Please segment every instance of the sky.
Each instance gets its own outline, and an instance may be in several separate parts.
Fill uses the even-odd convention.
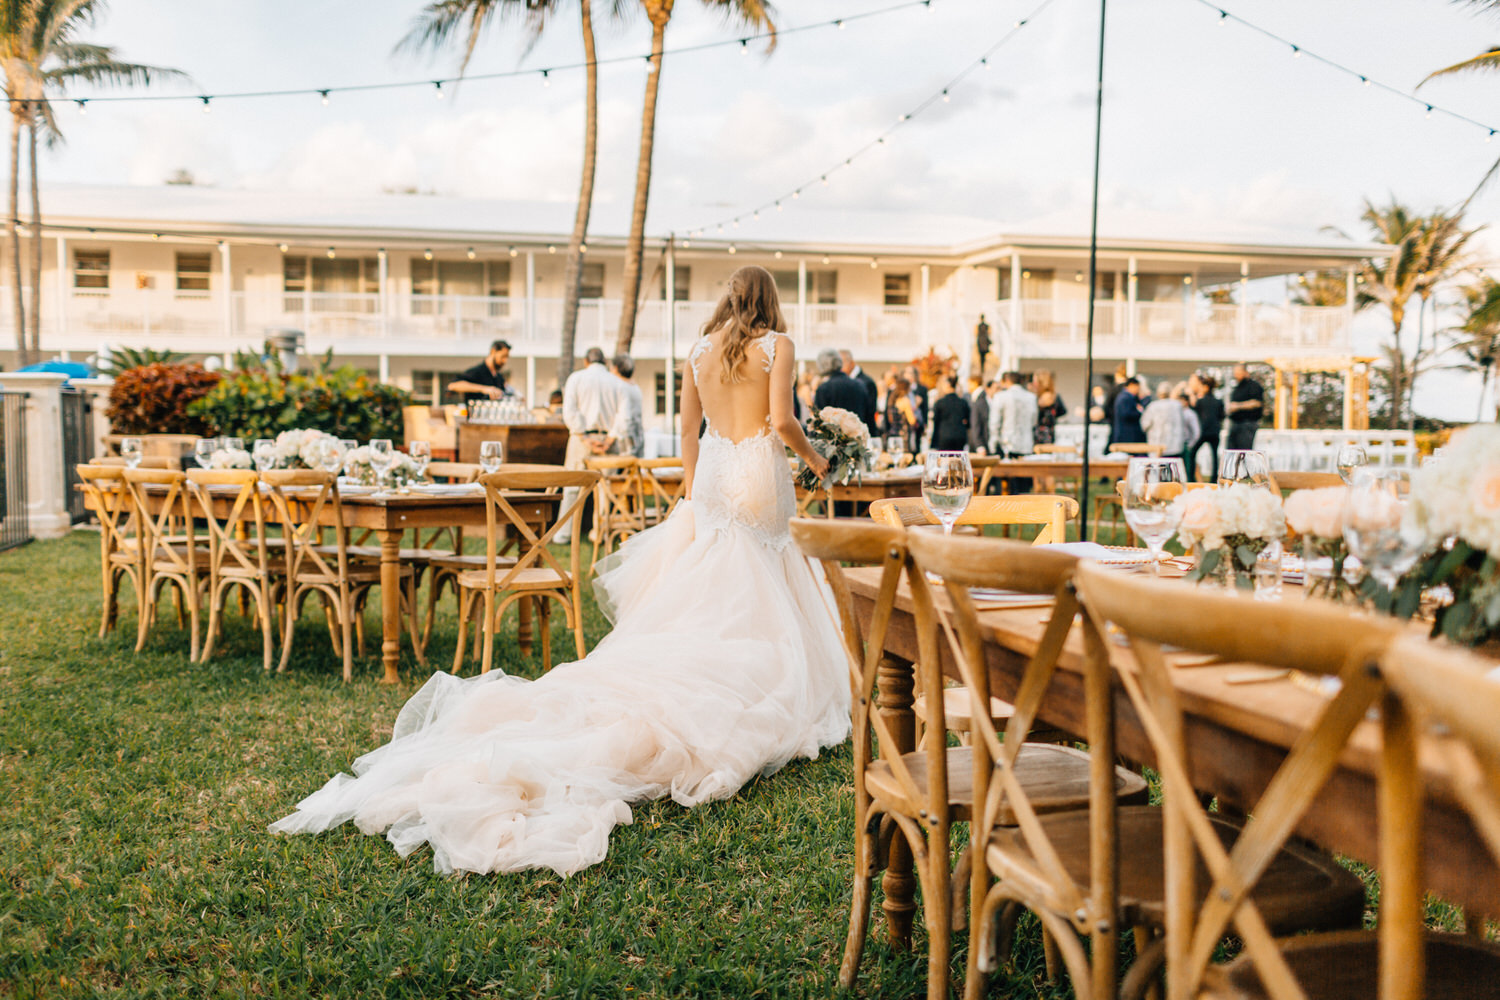
[[[817,178],[942,87],[1008,33],[1011,37],[988,62],[875,150],[809,191],[787,211],[877,209],[975,216],[1015,223],[1041,218],[1088,221],[1099,10],[1096,0],[947,0],[782,36],[774,52],[736,44],[745,32],[693,0],[680,0],[666,37],[668,50],[731,38],[731,47],[669,54],[663,70],[648,227],[708,225]],[[1218,5],[1300,45],[1303,57],[1196,0],[1133,0],[1108,9],[1100,226],[1148,212],[1180,220],[1185,233],[1274,231],[1324,241],[1330,225],[1361,238],[1361,203],[1397,198],[1419,212],[1460,203],[1500,153],[1500,138],[1444,115],[1444,107],[1500,128],[1500,75],[1434,80],[1417,92],[1436,112],[1338,73],[1309,55],[1316,52],[1408,93],[1431,71],[1500,43],[1500,17],[1442,0],[1224,0]],[[87,115],[63,114],[66,142],[43,155],[43,183],[157,184],[179,169],[218,186],[366,195],[404,189],[462,196],[569,202],[576,196],[583,116],[581,71],[559,71],[448,87],[346,94],[232,101],[123,104],[90,103]],[[123,59],[185,70],[193,82],[148,92],[194,94],[431,79],[456,72],[456,49],[432,58],[392,54],[420,8],[419,0],[116,0],[89,38],[116,46]],[[600,69],[600,157],[594,210],[599,226],[623,231],[633,191],[645,62],[629,59]],[[469,70],[473,74],[560,66],[582,58],[576,20],[565,11],[530,48],[522,25],[502,21],[482,41]],[[899,0],[781,0],[776,22],[786,29],[888,8]],[[1436,373],[1418,391],[1419,410],[1472,419],[1478,381]],[[649,49],[649,26],[642,16],[617,24],[599,17],[600,57],[635,56]],[[1472,203],[1470,224],[1500,222],[1500,183]],[[1370,311],[1357,324],[1358,347],[1369,347],[1384,333],[1380,314]],[[1500,232],[1481,234],[1473,264],[1500,263]]]

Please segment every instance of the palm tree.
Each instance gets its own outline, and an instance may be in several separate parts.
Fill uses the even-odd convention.
[[[1480,230],[1463,230],[1461,211],[1450,214],[1436,210],[1432,215],[1423,220],[1417,245],[1418,257],[1416,290],[1420,300],[1418,318],[1418,337],[1407,388],[1414,401],[1411,408],[1411,429],[1415,431],[1414,389],[1424,356],[1425,317],[1427,304],[1439,286],[1459,268],[1463,254],[1469,242]]]
[[[1449,332],[1454,338],[1452,344],[1462,359],[1455,367],[1480,373],[1482,379],[1477,420],[1485,419],[1485,400],[1497,365],[1500,365],[1500,282],[1485,275],[1479,283],[1462,289],[1466,313],[1463,323]]]
[[[621,313],[617,336],[616,353],[628,353],[632,343],[639,303],[645,224],[651,176],[656,106],[664,52],[664,33],[673,13],[675,0],[639,0],[652,26],[652,45],[643,106],[636,184],[630,230],[626,245],[621,298]],[[769,0],[701,0],[705,6],[718,11],[732,24],[742,25],[768,34],[766,53],[773,51],[776,43],[776,29],[772,17],[775,11]],[[669,289],[665,293],[670,307],[673,292]]]
[[[11,114],[10,232],[15,293],[13,309],[22,360],[37,360],[40,350],[41,216],[37,152],[39,138],[52,147],[63,139],[49,96],[62,93],[70,84],[144,86],[158,79],[185,76],[179,71],[119,61],[112,47],[76,40],[79,30],[94,26],[107,7],[106,0],[3,0],[0,4],[0,71]],[[21,290],[23,285],[19,225],[19,187],[20,141],[23,128],[29,137],[31,203],[30,236],[32,253],[30,271],[32,293],[29,333]]]
[[[1331,270],[1314,271],[1309,275],[1300,275],[1293,297],[1293,303],[1297,305],[1319,307],[1334,307],[1346,305],[1347,297],[1347,280],[1343,271]]]
[[[565,381],[574,367],[577,320],[582,277],[582,262],[591,207],[597,160],[597,71],[591,0],[579,0],[586,75],[585,96],[585,128],[582,171],[577,207],[565,265],[563,311],[557,370],[558,385]],[[467,25],[464,51],[458,75],[465,73],[481,34],[496,13],[523,13],[530,33],[528,48],[536,43],[560,0],[435,0],[424,9],[414,27],[396,48],[412,50],[443,45],[461,25]],[[622,0],[616,0],[617,10]]]

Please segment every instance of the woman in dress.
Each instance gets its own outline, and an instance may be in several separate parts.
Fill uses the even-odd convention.
[[[1067,412],[1066,407],[1057,392],[1053,375],[1048,369],[1038,369],[1033,376],[1032,391],[1037,398],[1038,415],[1034,438],[1035,444],[1056,444],[1055,429],[1058,422],[1065,419]]]
[[[604,860],[612,827],[631,821],[630,802],[669,796],[686,807],[731,796],[750,778],[844,741],[850,729],[847,663],[825,585],[791,543],[788,527],[796,501],[784,448],[789,447],[821,476],[828,465],[812,448],[793,414],[795,359],[770,273],[755,266],[737,271],[683,368],[682,426],[704,429],[701,438],[684,437],[685,498],[662,525],[635,536],[599,566],[595,597],[615,627],[587,657],[530,681],[497,671],[465,679],[438,672],[402,707],[390,742],[353,762],[354,777],[337,775],[270,828],[277,833],[320,832],[353,820],[365,833],[383,833],[403,856],[429,843],[438,871],[494,872],[546,867],[566,875]]]

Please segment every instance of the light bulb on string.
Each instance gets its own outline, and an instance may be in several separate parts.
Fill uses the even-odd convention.
[[[580,243],[580,252],[585,254],[589,251],[586,243]]]
[[[950,103],[951,98],[948,90],[944,89],[942,92],[942,99],[944,103]]]
[[[757,208],[752,214],[752,220],[759,220],[760,216],[760,212]]]
[[[1426,105],[1426,112],[1424,117],[1430,120],[1432,116],[1433,109],[1433,105]]]
[[[516,247],[512,245],[508,248],[508,252],[509,256],[513,258],[518,256],[518,251]]]
[[[800,189],[793,190],[792,197],[794,201],[800,198]]]
[[[782,259],[783,255],[783,251],[777,250],[774,254],[775,259]]]
[[[782,203],[779,201],[775,202],[775,207],[778,212],[780,212],[784,210]]]
[[[823,186],[827,186],[829,182],[827,176],[823,175],[821,178],[821,183]]]
[[[733,228],[740,228],[740,222],[739,218],[735,218],[732,222]]]
[[[202,111],[206,114],[211,113],[212,108],[211,105],[211,98],[207,96],[200,97],[202,104]]]
[[[1219,10],[1220,24],[1226,24],[1229,16],[1228,12],[1223,9]]]
[[[830,257],[826,255],[822,257],[822,263],[827,266],[830,262]]]
[[[1294,44],[1291,46],[1293,58],[1297,58],[1301,56],[1301,50],[1299,46]]]
[[[319,91],[321,105],[326,107],[330,104],[329,90],[325,89]]]
[[[870,265],[871,269],[876,269],[878,266],[878,258],[871,258]]]
[[[732,255],[738,253],[735,245],[731,243],[727,248],[727,252]]]
[[[466,250],[466,257],[470,260],[474,260],[477,256],[476,252],[474,248],[471,247]]]
[[[550,87],[550,80],[549,71],[544,68],[541,72],[542,82],[544,87]]]
[[[548,254],[556,254],[556,245],[548,245],[547,250]]]
[[[980,63],[983,68],[987,70],[991,67],[987,57],[983,57],[980,59]]]
[[[434,256],[432,249],[425,249],[423,252],[423,256],[424,260],[431,261]]]
[[[336,255],[336,251],[335,247],[330,246],[326,251],[326,256],[330,259],[335,259]]]
[[[742,56],[748,56],[748,39],[743,38],[740,40],[741,48],[741,52]]]
[[[86,105],[87,103],[86,99],[80,99],[76,101],[79,116],[86,115],[87,111]]]
[[[277,246],[278,250],[283,254],[287,253],[289,248],[287,243],[279,243]]]
[[[842,19],[834,21],[835,26],[840,30],[844,29],[845,25]]]
[[[442,81],[434,81],[435,93],[436,99],[440,100],[444,99],[445,95],[442,86]]]
[[[690,239],[684,239],[682,243],[683,248],[686,249],[690,248],[691,244]]]

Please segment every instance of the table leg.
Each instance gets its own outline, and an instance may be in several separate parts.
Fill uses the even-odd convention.
[[[882,906],[886,918],[888,937],[893,946],[905,949],[911,948],[916,883],[913,872],[913,858],[909,845],[899,832],[892,837],[886,870],[883,879],[884,900]],[[913,709],[914,676],[911,662],[886,654],[877,667],[877,707],[898,745],[892,749],[898,754],[915,750],[915,720]]]
[[[381,561],[382,656],[384,667],[383,683],[396,683],[398,679],[398,667],[401,632],[400,585],[401,581],[400,546],[403,530],[379,530]]]
[[[533,601],[529,598],[525,598],[517,602],[518,614],[518,629],[517,638],[519,653],[524,658],[530,658],[533,648]]]

